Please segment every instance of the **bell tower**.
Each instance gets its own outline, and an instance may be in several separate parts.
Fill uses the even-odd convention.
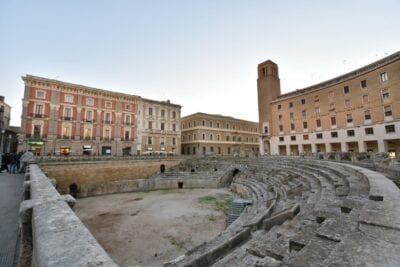
[[[261,155],[266,153],[270,153],[269,141],[272,131],[272,106],[271,102],[279,97],[281,93],[280,86],[280,82],[278,70],[278,65],[270,60],[268,60],[258,65],[258,77],[257,81],[258,99],[259,125],[260,132],[262,137],[260,143],[260,151]]]

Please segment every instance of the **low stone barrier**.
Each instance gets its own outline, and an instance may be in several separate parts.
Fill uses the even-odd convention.
[[[117,266],[67,204],[72,205],[76,202],[70,195],[62,196],[57,192],[52,183],[45,175],[37,165],[30,165],[26,174],[25,191],[25,201],[22,202],[20,208],[20,222],[22,235],[21,242],[20,266]]]

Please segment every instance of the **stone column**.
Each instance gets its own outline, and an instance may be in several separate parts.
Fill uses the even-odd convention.
[[[348,151],[346,142],[341,142],[341,152],[347,152]]]
[[[362,139],[361,141],[358,141],[358,149],[360,153],[365,152],[366,152],[366,148],[365,143]]]
[[[378,151],[381,152],[387,152],[387,150],[385,142],[383,139],[379,139],[377,140],[378,146]]]

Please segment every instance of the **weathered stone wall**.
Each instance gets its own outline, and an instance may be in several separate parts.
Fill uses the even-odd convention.
[[[26,200],[21,203],[20,210],[20,222],[22,235],[21,240],[21,254],[19,266],[108,266],[112,267],[117,266],[100,245],[67,204],[73,205],[75,200],[70,196],[62,196],[56,191],[52,182],[44,174],[37,165],[30,165],[28,173],[26,175],[27,181],[25,183],[25,196]]]
[[[87,197],[99,195],[118,193],[141,191],[161,190],[170,189],[178,189],[181,183],[181,188],[218,188],[218,180],[214,179],[201,179],[197,178],[189,179],[191,178],[177,179],[156,178],[154,179],[138,179],[132,180],[112,181],[97,183],[86,185],[81,185],[78,195],[80,197]]]
[[[40,167],[47,173],[49,177],[56,179],[57,183],[57,188],[60,193],[69,193],[69,186],[72,184],[76,184],[80,188],[86,185],[105,182],[127,180],[141,179],[159,171],[162,164],[167,168],[174,166],[179,164],[180,160],[157,159],[159,160],[117,161],[111,161],[76,163],[78,162],[68,163],[41,163]]]

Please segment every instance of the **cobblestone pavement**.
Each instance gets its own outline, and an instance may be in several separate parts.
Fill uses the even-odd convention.
[[[14,261],[18,236],[18,216],[19,206],[22,199],[22,187],[24,179],[24,174],[16,174],[0,173],[0,267],[6,267],[15,265]]]

